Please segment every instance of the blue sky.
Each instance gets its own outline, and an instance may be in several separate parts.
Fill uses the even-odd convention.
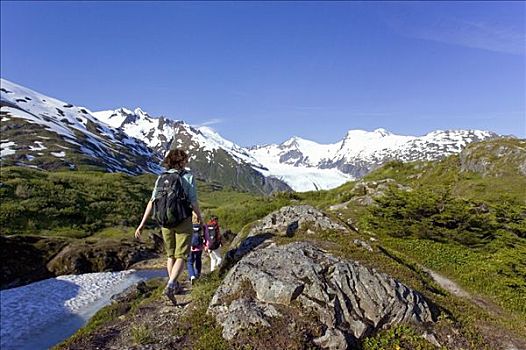
[[[421,135],[436,129],[475,128],[526,137],[525,2],[511,2],[194,2],[9,2],[1,1],[1,77],[48,95],[94,110],[140,107],[154,116],[163,115],[201,125],[209,125],[224,136],[241,145],[281,142],[294,135],[325,143],[338,141],[350,129],[373,129],[382,127],[399,134]]]

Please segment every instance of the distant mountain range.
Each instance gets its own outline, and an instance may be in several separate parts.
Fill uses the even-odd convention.
[[[265,193],[291,190],[302,191],[332,188],[350,180],[361,177],[389,160],[411,161],[416,160],[436,160],[459,152],[470,143],[500,136],[492,132],[476,130],[434,131],[422,137],[395,135],[381,128],[370,132],[359,130],[349,130],[343,139],[333,144],[321,144],[298,137],[294,137],[282,143],[244,148],[222,137],[212,129],[205,127],[196,128],[182,121],[178,121],[165,117],[153,117],[139,108],[132,110],[121,108],[116,110],[95,112],[38,93],[3,79],[1,83],[1,155],[2,165],[18,165],[50,169],[68,168],[73,169],[101,169],[136,174],[148,172],[156,173],[161,170],[159,163],[166,151],[171,147],[184,147],[191,155],[190,166],[198,177],[206,181],[247,191]]]
[[[388,161],[394,160],[405,161],[426,160],[430,161],[440,159],[450,155],[458,153],[469,143],[497,137],[500,136],[490,131],[466,130],[433,131],[422,137],[395,135],[384,129],[377,129],[372,132],[360,130],[349,130],[344,138],[335,144],[322,144],[296,137],[290,139],[278,145],[257,146],[250,149],[252,155],[275,176],[287,179],[289,175],[286,170],[293,168],[301,168],[330,170],[335,174],[344,174],[351,178],[360,178]]]

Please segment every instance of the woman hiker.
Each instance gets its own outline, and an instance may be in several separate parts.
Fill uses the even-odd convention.
[[[160,224],[167,258],[167,270],[169,278],[164,294],[176,305],[174,294],[180,292],[180,286],[177,280],[183,270],[186,261],[190,252],[190,243],[193,231],[191,209],[195,213],[199,222],[204,223],[198,203],[195,180],[191,172],[185,168],[189,158],[188,154],[182,149],[175,149],[168,152],[163,162],[166,169],[157,179],[151,198],[147,205],[141,222],[135,232],[135,237],[139,239],[145,223],[154,208],[154,215]],[[164,227],[163,222],[174,222],[174,218],[187,217],[172,227]],[[183,197],[183,201],[170,200],[170,196],[177,192],[177,198]],[[164,210],[164,216],[158,214]],[[162,199],[163,193],[167,195]],[[163,205],[160,203],[168,203]]]

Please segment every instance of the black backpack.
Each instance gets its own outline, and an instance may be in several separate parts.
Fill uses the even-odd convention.
[[[180,173],[176,172],[171,173],[167,172],[161,174],[157,183],[156,191],[156,195],[153,201],[153,217],[161,227],[170,228],[174,227],[192,215],[192,208],[187,196],[182,186],[182,177],[184,170]]]
[[[202,248],[202,246],[204,242],[201,227],[202,226],[198,224],[194,224],[193,227],[193,232],[191,242],[191,247],[194,248]]]

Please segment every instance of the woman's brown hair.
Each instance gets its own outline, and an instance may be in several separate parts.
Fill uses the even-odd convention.
[[[180,149],[173,149],[168,152],[163,161],[163,165],[168,169],[183,169],[187,162],[189,157],[187,153],[184,150]]]

